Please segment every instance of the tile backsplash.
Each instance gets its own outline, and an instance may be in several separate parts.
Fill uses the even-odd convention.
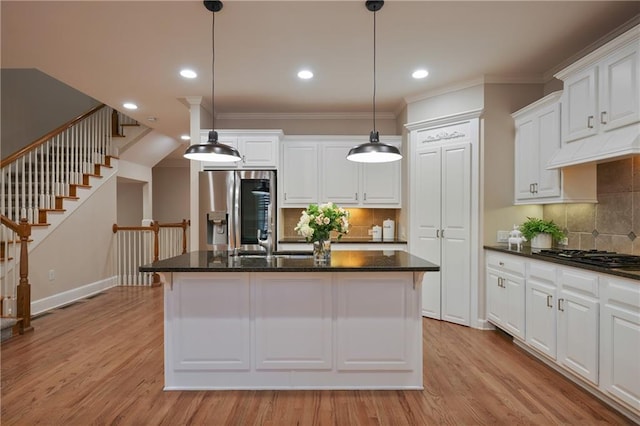
[[[597,168],[597,190],[598,204],[552,204],[543,206],[543,215],[546,220],[551,219],[568,232],[569,248],[607,250],[623,253],[640,255],[640,155],[636,157],[599,164]]]
[[[342,240],[354,239],[371,238],[367,231],[374,225],[382,226],[384,220],[389,219],[393,219],[396,223],[396,232],[398,220],[399,209],[378,209],[356,208],[346,208],[350,213],[350,229],[349,233],[343,236]],[[298,222],[303,208],[282,208],[282,218],[283,224],[282,229],[282,238],[300,238],[294,230]]]

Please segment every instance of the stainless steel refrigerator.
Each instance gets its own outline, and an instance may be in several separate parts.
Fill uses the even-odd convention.
[[[199,172],[199,211],[200,231],[199,246],[201,250],[228,251],[236,254],[266,251],[258,244],[258,239],[265,240],[269,237],[273,240],[273,247],[275,251],[277,209],[276,204],[276,171],[272,170],[216,170]]]

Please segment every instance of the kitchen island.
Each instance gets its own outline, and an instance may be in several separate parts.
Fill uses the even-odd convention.
[[[201,251],[189,253],[141,267],[140,271],[160,273],[164,281],[165,390],[242,389],[422,389],[422,344],[421,283],[424,272],[440,270],[438,266],[402,251],[333,251],[330,264],[317,267],[311,257],[293,254],[276,256],[268,260],[260,256],[229,257],[226,252]]]

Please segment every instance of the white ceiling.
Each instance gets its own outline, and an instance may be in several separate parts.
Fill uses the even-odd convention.
[[[124,101],[134,101],[140,108],[129,115],[173,139],[189,131],[189,115],[185,96],[203,96],[205,108],[211,109],[211,14],[200,1],[42,1],[1,1],[1,64],[3,68],[35,68],[119,110]],[[571,57],[640,13],[639,1],[496,1],[410,1],[388,0],[377,16],[377,112],[397,113],[408,101],[482,77],[496,81],[541,82],[550,78],[553,72],[576,57]],[[363,1],[253,1],[227,0],[216,18],[215,108],[218,113],[370,113],[372,104],[373,13],[366,10]],[[183,67],[193,68],[200,74],[196,80],[183,80],[177,73]],[[315,78],[309,81],[298,80],[295,73],[304,66],[314,70]],[[431,74],[424,80],[413,80],[409,74],[417,67],[426,67]],[[147,117],[157,117],[157,123],[146,122]]]

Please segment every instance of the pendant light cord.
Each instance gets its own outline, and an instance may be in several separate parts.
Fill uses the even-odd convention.
[[[211,99],[212,107],[212,129],[215,130],[215,100],[214,96],[215,88],[215,75],[214,71],[215,63],[215,11],[212,11],[212,86],[211,93],[212,101]]]
[[[373,14],[373,56],[373,131],[376,132],[376,15],[377,11],[374,11]]]

